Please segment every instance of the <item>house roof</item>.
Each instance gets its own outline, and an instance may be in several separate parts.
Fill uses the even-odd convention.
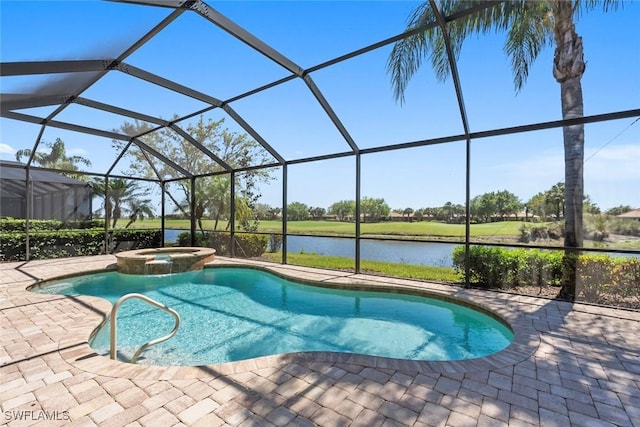
[[[55,172],[31,167],[29,170],[29,178],[33,185],[33,195],[43,195],[49,193],[55,193],[72,188],[91,187],[91,184],[68,177]],[[23,198],[26,193],[26,165],[22,163],[9,161],[0,161],[0,181],[1,185],[0,194],[2,198]]]
[[[616,216],[618,217],[625,218],[640,219],[640,209],[636,209],[629,211],[619,215]]]

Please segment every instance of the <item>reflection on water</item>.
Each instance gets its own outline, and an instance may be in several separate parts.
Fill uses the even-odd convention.
[[[452,267],[452,253],[457,244],[445,243],[412,242],[396,241],[379,241],[361,240],[361,259],[377,261],[433,266]],[[314,253],[320,255],[326,255],[351,258],[355,258],[355,240],[346,238],[319,237],[305,236],[289,236],[287,240],[287,249],[289,253]],[[165,229],[165,242],[176,242],[179,234],[189,230]]]
[[[361,259],[368,260],[431,266],[453,267],[452,260],[453,249],[458,245],[450,243],[413,242],[401,241],[383,241],[361,240]],[[289,253],[315,253],[321,255],[328,255],[355,258],[355,239],[349,239],[301,236],[289,236],[287,240],[287,248]]]

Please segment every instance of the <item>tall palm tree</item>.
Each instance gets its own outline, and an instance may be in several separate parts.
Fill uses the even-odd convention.
[[[82,163],[87,166],[91,166],[91,161],[81,156],[67,156],[64,140],[56,138],[55,142],[51,143],[43,142],[43,145],[50,148],[50,152],[49,153],[38,151],[34,154],[33,161],[34,165],[54,169],[58,169],[72,171],[76,171],[80,170],[78,164]],[[32,154],[32,149],[23,149],[17,151],[15,156],[17,161],[21,161],[23,157],[29,158]]]
[[[482,10],[448,22],[447,28],[452,50],[457,59],[464,39],[471,34],[484,34],[498,30],[508,32],[504,50],[511,60],[516,91],[520,90],[526,81],[530,67],[543,49],[548,46],[554,46],[553,74],[561,89],[561,99],[563,120],[583,117],[583,102],[581,79],[585,69],[582,39],[575,31],[574,18],[581,13],[600,7],[605,11],[618,6],[618,1],[577,0],[515,1],[511,0],[497,3]],[[563,284],[559,295],[572,301],[575,297],[577,251],[571,249],[583,246],[583,198],[584,124],[563,127],[565,160],[565,228],[564,245],[568,248],[565,252]],[[387,69],[390,74],[396,99],[403,103],[406,86],[425,58],[429,59],[438,78],[443,81],[450,75],[450,67],[443,31],[427,29],[396,42],[388,60]],[[436,6],[435,0],[419,5],[410,17],[407,30],[415,30],[437,21],[432,6]],[[445,17],[483,2],[464,0],[442,0],[438,6]]]

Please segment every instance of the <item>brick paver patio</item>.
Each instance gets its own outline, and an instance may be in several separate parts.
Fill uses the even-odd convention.
[[[229,425],[237,426],[304,425],[337,426],[347,425],[376,426],[538,426],[640,426],[640,313],[579,304],[572,305],[552,300],[400,280],[269,264],[282,274],[316,280],[344,287],[358,285],[426,289],[486,306],[511,322],[517,339],[506,351],[478,360],[459,362],[413,362],[341,354],[323,353],[284,355],[203,367],[147,367],[112,361],[93,353],[86,340],[110,309],[110,304],[98,298],[35,294],[24,289],[38,280],[87,271],[103,269],[115,263],[113,255],[92,257],[0,264],[0,387],[1,425],[164,426],[183,425],[206,426]],[[219,258],[216,263],[240,262]]]

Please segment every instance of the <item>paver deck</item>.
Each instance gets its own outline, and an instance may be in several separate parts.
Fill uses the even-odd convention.
[[[93,352],[86,341],[111,308],[111,304],[98,298],[35,294],[25,289],[35,282],[60,276],[99,270],[115,265],[115,256],[99,256],[0,264],[0,425],[165,426],[182,425],[205,426],[267,426],[271,425],[318,426],[478,426],[640,426],[640,313],[502,293],[473,290],[428,283],[253,262],[289,276],[324,282],[327,286],[350,287],[374,286],[382,289],[427,290],[489,308],[511,323],[516,337],[513,344],[504,351],[490,357],[464,362],[415,362],[331,353],[317,353],[271,356],[246,361],[199,367],[147,367],[112,361]],[[214,263],[245,263],[218,257]]]

